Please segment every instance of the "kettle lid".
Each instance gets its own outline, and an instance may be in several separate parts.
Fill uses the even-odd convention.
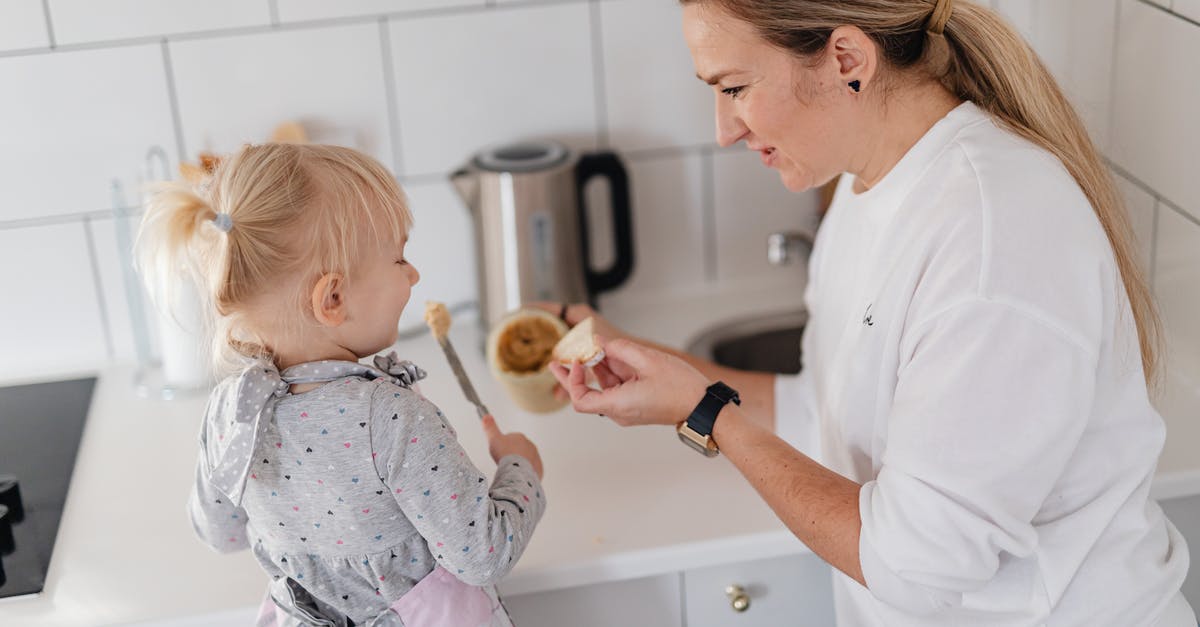
[[[498,172],[530,172],[548,169],[558,165],[568,158],[568,149],[560,143],[552,141],[528,141],[489,148],[478,153],[474,160],[475,166],[485,171]]]

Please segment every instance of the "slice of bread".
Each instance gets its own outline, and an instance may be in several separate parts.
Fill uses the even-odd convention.
[[[594,319],[590,317],[575,326],[563,337],[559,341],[552,351],[553,358],[560,363],[578,363],[589,367],[594,366],[604,359],[604,352],[595,340]]]

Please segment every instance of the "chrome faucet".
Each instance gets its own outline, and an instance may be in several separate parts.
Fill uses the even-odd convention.
[[[788,265],[797,259],[806,257],[811,253],[814,243],[813,236],[807,233],[796,231],[775,232],[768,235],[767,246],[767,255],[769,263],[776,266]],[[802,255],[800,248],[806,248]]]

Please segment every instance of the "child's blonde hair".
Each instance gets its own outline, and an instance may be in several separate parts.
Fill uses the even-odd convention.
[[[400,243],[413,224],[405,195],[392,175],[377,160],[349,148],[324,145],[271,143],[246,146],[223,160],[209,180],[199,188],[183,182],[161,183],[148,203],[136,244],[138,265],[158,305],[168,307],[173,284],[182,279],[194,280],[205,306],[206,332],[212,335],[214,365],[218,373],[231,371],[254,359],[271,359],[272,341],[312,320],[309,292],[324,273],[337,273],[352,282],[357,259],[366,247],[389,241]],[[270,329],[253,323],[270,317]]]

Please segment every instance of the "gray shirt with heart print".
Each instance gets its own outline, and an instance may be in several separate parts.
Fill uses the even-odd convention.
[[[385,372],[350,362],[317,362],[287,369],[275,382],[296,383],[300,371],[325,366],[328,383],[303,394],[287,394],[285,383],[251,429],[236,413],[248,386],[244,377],[231,377],[217,386],[210,399],[201,440],[201,453],[189,509],[197,534],[219,552],[249,548],[274,582],[271,588],[275,602],[295,616],[329,619],[335,626],[339,615],[361,625],[382,613],[438,565],[470,585],[491,586],[510,571],[528,543],[546,505],[544,491],[530,463],[521,456],[503,457],[490,481],[467,456],[442,412],[408,385]],[[250,458],[243,461],[244,489],[230,490],[217,470],[239,445]],[[237,446],[224,446],[251,430],[253,436]]]

